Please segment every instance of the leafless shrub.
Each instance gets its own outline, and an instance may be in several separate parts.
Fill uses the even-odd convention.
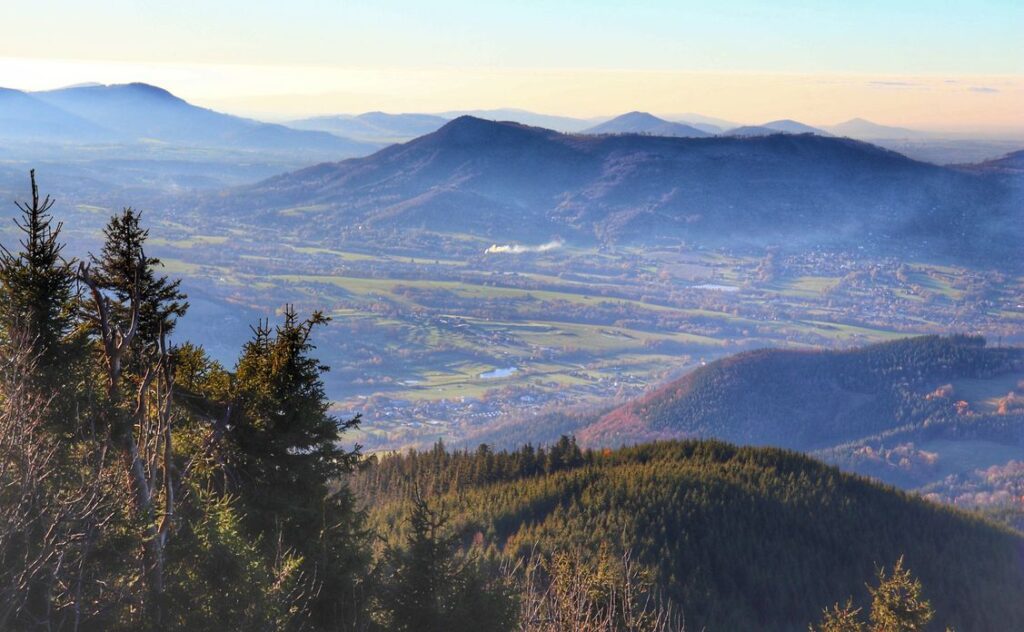
[[[667,602],[659,598],[647,573],[627,554],[616,560],[603,550],[595,559],[587,560],[580,551],[563,552],[545,556],[535,553],[507,570],[511,578],[520,588],[520,632],[562,632],[569,630],[576,632],[684,632],[683,616]]]
[[[63,447],[56,436],[46,428],[51,395],[41,391],[33,381],[35,362],[28,343],[15,332],[9,332],[12,338],[0,347],[0,629],[10,629],[27,623],[52,628],[76,629],[87,614],[82,607],[88,552],[93,533],[111,517],[105,511],[105,488],[102,464],[105,455],[98,454],[95,461],[84,462],[73,473],[61,465]]]

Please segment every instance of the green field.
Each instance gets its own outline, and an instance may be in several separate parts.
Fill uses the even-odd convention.
[[[164,260],[168,274],[184,276],[186,287],[197,288],[211,300],[249,307],[256,314],[275,315],[285,302],[304,310],[322,309],[335,320],[318,337],[319,353],[332,368],[325,381],[340,410],[356,411],[373,395],[409,402],[517,401],[527,395],[538,402],[595,403],[636,395],[671,376],[735,351],[764,347],[846,347],[923,333],[949,333],[951,325],[1011,341],[1024,339],[1024,279],[1016,279],[988,293],[989,308],[964,312],[964,287],[978,287],[978,276],[971,270],[919,262],[900,271],[877,262],[851,260],[831,271],[800,260],[780,261],[770,279],[762,280],[760,256],[713,251],[564,248],[535,255],[483,255],[489,242],[469,235],[444,235],[444,239],[476,255],[396,249],[381,253],[362,244],[303,243],[290,238],[253,235],[239,229],[192,235],[182,224],[168,224],[169,239],[152,240],[154,252]],[[368,436],[385,436],[414,417],[393,414],[366,422]],[[982,410],[1009,391],[979,392],[993,385],[956,384]],[[495,379],[480,378],[486,371],[515,366],[515,374]],[[209,320],[210,336],[218,336],[218,321]],[[703,285],[728,287],[730,291],[702,290]],[[414,418],[434,415],[420,410]]]

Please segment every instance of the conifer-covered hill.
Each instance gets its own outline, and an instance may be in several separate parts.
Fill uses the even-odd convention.
[[[448,452],[441,445],[431,451],[380,458],[354,476],[353,489],[370,503],[370,522],[386,532],[404,528],[410,489],[432,492],[435,503],[446,507],[464,541],[514,558],[538,550],[628,551],[650,571],[666,595],[683,607],[688,630],[806,630],[809,622],[817,620],[822,607],[852,595],[860,605],[868,600],[865,582],[879,565],[892,565],[901,555],[924,583],[925,595],[937,607],[936,628],[979,631],[1024,629],[1024,540],[1019,534],[852,475],[791,452],[765,448],[742,448],[714,441],[664,442],[603,452],[581,452],[572,440],[563,440],[547,449],[523,448],[511,453],[495,453],[483,447],[475,452]]]
[[[987,347],[983,338],[924,336],[840,351],[801,351],[769,349],[738,354],[708,364],[632,402],[609,412],[577,432],[583,443],[604,445],[628,443],[658,438],[687,437],[712,437],[744,444],[777,446],[801,450],[822,449],[889,432],[954,418],[964,412],[955,389],[936,391],[939,387],[965,379],[982,379],[1024,371],[1024,349]]]

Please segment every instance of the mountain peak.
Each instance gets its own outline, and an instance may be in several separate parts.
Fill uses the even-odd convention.
[[[484,119],[469,115],[462,115],[445,124],[435,132],[424,137],[448,141],[460,144],[474,144],[497,141],[508,142],[516,138],[538,133],[554,135],[558,132],[531,127],[510,121],[495,121]]]
[[[186,102],[165,89],[154,85],[141,82],[132,82],[121,84],[110,84],[88,83],[75,85],[57,89],[31,93],[46,98],[59,98],[63,96],[72,98],[103,99],[111,97],[123,99],[140,99],[158,100],[180,104],[185,104]]]
[[[115,84],[107,87],[115,88],[123,86],[128,89],[165,96],[175,96],[167,90],[158,86],[142,82],[132,82],[127,84]]]
[[[821,136],[830,136],[828,132],[792,119],[781,119],[764,123],[761,127],[792,134],[802,134],[809,133]]]
[[[144,96],[148,98],[152,98],[184,103],[185,101],[164,88],[151,84],[140,82],[132,82],[124,84],[112,84],[104,86],[92,87],[95,89],[101,90],[105,89],[111,92],[120,92]]]
[[[660,136],[683,137],[705,137],[711,134],[690,125],[665,120],[646,112],[636,111],[631,111],[583,131],[588,134],[642,134]]]
[[[654,120],[662,122],[668,122],[645,111],[632,111],[616,117],[616,119],[624,120],[631,119],[637,119]]]

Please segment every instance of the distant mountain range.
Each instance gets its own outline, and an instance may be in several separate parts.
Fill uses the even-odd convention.
[[[341,136],[358,140],[377,141],[388,138],[393,142],[406,140],[436,131],[451,119],[442,116],[427,114],[391,114],[380,112],[369,112],[357,115],[341,115],[321,116],[291,121],[286,124],[294,128],[329,132]]]
[[[754,126],[739,126],[729,121],[693,113],[676,115],[671,118],[659,117],[646,112],[634,111],[614,117],[602,117],[587,119],[541,114],[520,109],[497,109],[493,110],[472,110],[447,112],[439,115],[410,113],[394,114],[371,112],[356,115],[346,114],[313,117],[287,122],[288,126],[298,129],[325,131],[349,138],[378,142],[392,141],[401,142],[435,131],[452,119],[467,116],[498,122],[512,122],[567,133],[606,134],[644,134],[658,136],[697,138],[721,134],[743,136],[766,135],[778,133],[832,135],[829,131],[787,119],[774,121]],[[866,131],[874,124],[856,118],[862,125],[857,128],[853,120],[843,125],[852,132],[840,135],[861,138],[857,131]],[[893,130],[899,129],[874,126],[880,129]],[[898,134],[892,138],[909,138]]]
[[[261,222],[286,223],[297,221],[288,208],[314,209],[315,231],[344,231],[356,225],[386,229],[419,228],[444,232],[466,232],[490,238],[526,241],[557,237],[584,242],[642,243],[662,239],[697,240],[704,243],[827,243],[866,248],[884,244],[905,253],[916,247],[933,256],[999,251],[1009,245],[1020,209],[1011,209],[1008,190],[986,177],[916,162],[896,153],[850,139],[786,134],[746,137],[677,138],[630,135],[593,136],[569,135],[512,123],[498,123],[465,116],[448,123],[438,131],[405,144],[389,147],[369,157],[319,165],[285,174],[205,202]]]
[[[684,123],[702,129],[716,133],[739,126],[736,122],[717,117],[709,116],[698,113],[689,112],[678,114],[668,114],[661,116],[667,120]]]
[[[904,128],[881,125],[861,118],[855,118],[848,121],[827,127],[826,129],[835,135],[868,140],[878,140],[882,139],[893,140],[922,138],[928,135],[923,132]]]
[[[728,120],[696,113],[675,114],[658,117],[642,112],[632,112],[615,117],[584,118],[543,114],[520,109],[460,110],[436,114],[375,112],[319,116],[290,121],[284,126],[258,122],[193,106],[158,87],[140,83],[113,85],[85,83],[40,93],[0,88],[0,139],[12,141],[40,141],[65,143],[157,141],[171,143],[202,143],[206,146],[283,150],[336,150],[340,156],[365,155],[377,146],[406,141],[437,130],[448,121],[466,115],[499,122],[508,121],[569,133],[636,133],[698,138],[701,134],[749,136],[779,133],[833,135],[872,141],[925,141],[938,139],[935,133],[882,125],[858,117],[835,125],[814,127],[788,118],[757,125],[740,125]],[[288,129],[321,133],[316,135],[292,135]],[[969,142],[946,139],[946,144]],[[341,140],[323,134],[327,132]]]
[[[656,136],[695,138],[709,137],[713,134],[689,125],[668,121],[644,112],[630,112],[584,130],[583,133],[590,134],[646,134]]]
[[[39,140],[66,143],[158,143],[187,146],[282,151],[316,150],[333,152],[340,157],[368,154],[381,145],[358,142],[320,131],[304,131],[229,115],[192,105],[161,88],[141,83],[115,85],[88,84],[55,90],[30,93],[6,89],[0,91],[0,138],[17,141]]]
[[[543,114],[515,108],[504,108],[500,109],[480,110],[461,110],[445,112],[440,115],[446,118],[453,119],[465,116],[470,116],[481,119],[498,122],[514,122],[530,126],[540,127],[566,133],[580,132],[607,119],[607,117],[601,117],[594,119],[586,119],[562,116]]]

